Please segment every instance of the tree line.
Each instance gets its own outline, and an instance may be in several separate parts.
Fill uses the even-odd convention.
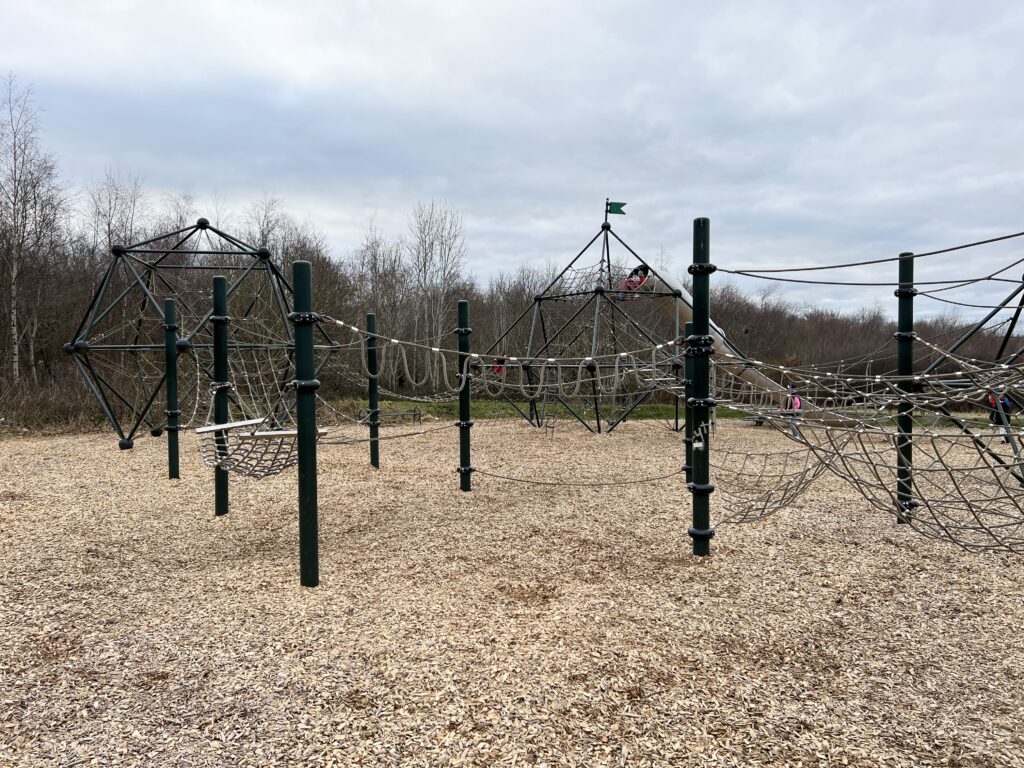
[[[279,199],[267,195],[250,203],[239,215],[232,215],[221,202],[200,213],[190,195],[154,195],[139,177],[111,171],[83,189],[73,189],[61,176],[58,160],[42,143],[41,113],[31,90],[9,74],[2,82],[0,132],[0,415],[10,424],[85,423],[99,414],[61,347],[71,340],[110,258],[113,244],[130,244],[193,224],[199,216],[255,245],[268,247],[286,270],[294,259],[307,259],[315,265],[315,304],[319,311],[358,322],[368,311],[376,312],[381,332],[400,338],[426,341],[439,346],[453,328],[457,300],[471,300],[474,344],[483,349],[524,310],[557,273],[550,267],[525,266],[480,281],[468,269],[469,246],[461,213],[435,201],[419,203],[410,212],[405,232],[388,233],[371,220],[360,243],[344,254],[331,254],[325,235],[311,223],[296,220]],[[876,308],[851,314],[787,303],[770,289],[752,297],[727,281],[713,280],[712,317],[747,355],[789,366],[813,364],[868,355],[892,338],[894,323]],[[947,337],[965,325],[952,316],[918,326],[921,333]],[[969,351],[979,356],[992,355],[999,340],[991,333],[976,340]]]

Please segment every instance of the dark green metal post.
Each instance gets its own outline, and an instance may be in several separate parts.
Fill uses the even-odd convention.
[[[174,298],[166,298],[164,304],[165,356],[167,408],[165,412],[166,418],[166,430],[168,437],[168,475],[170,479],[180,479],[179,443],[179,420],[180,414],[178,398],[177,359],[177,335],[176,304]]]
[[[709,239],[710,221],[706,218],[694,219],[693,240],[693,259],[689,271],[693,278],[693,332],[686,339],[686,352],[691,361],[692,379],[692,396],[688,398],[689,414],[693,420],[692,443],[692,480],[687,484],[692,494],[693,510],[692,517],[693,523],[687,532],[693,540],[693,554],[703,556],[710,555],[710,539],[715,535],[710,520],[710,495],[716,487],[710,482],[709,454],[710,450],[709,414],[715,403],[710,396],[710,358],[714,349],[714,342],[710,334],[710,301],[709,278],[716,268],[710,261]]]
[[[684,415],[685,423],[684,430],[685,460],[684,469],[687,486],[692,482],[693,456],[693,417],[689,403],[693,395],[692,383],[693,377],[692,357],[687,354],[684,358]],[[687,322],[684,326],[684,335],[688,338],[693,332],[693,322]]]
[[[227,279],[223,276],[214,276],[213,281],[213,314],[209,319],[214,325],[214,376],[215,380],[214,409],[214,421],[218,424],[228,423],[229,419],[229,403],[228,328]],[[229,471],[217,467],[215,471],[215,515],[219,516],[226,515],[229,510]],[[227,435],[219,431],[216,435],[217,454],[219,458],[225,456],[227,451]]]
[[[897,359],[897,370],[900,388],[908,393],[914,390],[913,374],[914,370],[913,354],[914,338],[913,298],[917,293],[914,287],[914,254],[901,252],[899,260],[899,287],[895,292],[898,302]],[[897,413],[897,506],[896,523],[905,524],[911,522],[914,508],[917,504],[913,497],[912,468],[913,405],[904,399],[899,402]]]
[[[300,562],[300,579],[302,586],[314,587],[319,585],[318,533],[316,393],[321,383],[315,379],[314,340],[314,326],[319,318],[313,311],[311,264],[307,261],[297,261],[293,264],[294,310],[289,317],[295,325],[295,359],[296,379],[293,383],[296,393],[296,410],[298,437],[299,530]]]
[[[375,313],[368,313],[366,317],[366,328],[369,334],[367,341],[367,367],[369,372],[368,383],[368,419],[370,438],[370,463],[375,468],[379,468],[379,435],[380,415],[378,385],[378,376],[379,372],[377,354],[376,326]]]
[[[471,465],[470,432],[472,426],[470,406],[470,380],[472,376],[468,364],[470,347],[469,302],[461,299],[458,303],[458,326],[455,331],[458,336],[458,359],[460,388],[459,399],[460,465],[458,471],[460,478],[460,491],[467,492],[471,490],[471,475],[474,469]]]

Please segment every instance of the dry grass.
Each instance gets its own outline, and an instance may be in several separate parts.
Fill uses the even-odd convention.
[[[522,485],[476,476],[473,494],[457,493],[455,430],[382,444],[383,470],[370,470],[363,445],[321,449],[321,588],[298,587],[295,471],[262,482],[232,481],[232,514],[214,520],[211,472],[201,467],[188,436],[181,482],[164,480],[164,442],[145,438],[132,453],[120,453],[110,435],[4,440],[0,448],[0,763],[13,765],[664,766],[715,765],[1024,766],[1024,561],[997,555],[969,555],[896,526],[832,477],[823,478],[796,505],[762,524],[722,528],[711,559],[689,557],[688,496],[680,480],[600,489]],[[600,438],[560,425],[553,438],[523,426],[482,422],[474,429],[475,465],[501,474],[577,481],[658,475],[678,469],[682,444],[673,433],[635,424]],[[717,441],[758,451],[789,445],[767,429],[723,423]]]

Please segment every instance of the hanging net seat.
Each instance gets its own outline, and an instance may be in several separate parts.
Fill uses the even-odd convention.
[[[205,465],[259,479],[280,473],[298,462],[298,429],[270,428],[276,425],[267,417],[220,424],[209,424],[194,430],[199,438],[200,455]],[[326,434],[326,430],[318,429],[317,435],[318,439]]]

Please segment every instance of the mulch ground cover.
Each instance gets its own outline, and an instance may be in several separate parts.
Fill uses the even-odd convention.
[[[182,481],[166,480],[165,442],[147,437],[124,453],[109,434],[0,440],[0,765],[337,766],[693,766],[699,765],[1024,766],[1024,559],[1005,554],[972,554],[917,534],[867,505],[852,487],[827,473],[791,505],[762,522],[720,527],[709,559],[690,556],[690,499],[681,477],[600,487],[597,481],[640,480],[677,473],[682,461],[681,436],[651,424],[631,423],[601,437],[561,422],[552,433],[517,423],[479,421],[473,430],[475,466],[513,481],[477,473],[473,493],[458,493],[456,430],[381,443],[382,469],[369,467],[365,445],[320,447],[321,587],[299,587],[295,470],[260,481],[232,477],[230,515],[214,519],[212,471],[200,465],[193,435],[183,435]],[[791,450],[793,444],[769,429],[723,422],[714,444],[749,451]]]

